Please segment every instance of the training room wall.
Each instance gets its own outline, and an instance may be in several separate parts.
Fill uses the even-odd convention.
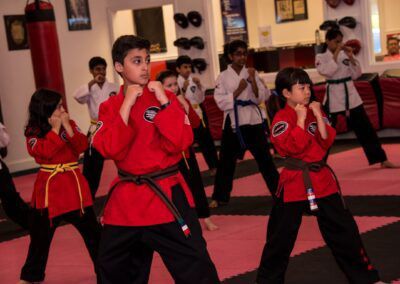
[[[31,59],[29,50],[8,51],[3,16],[7,15],[24,14],[24,10],[26,1],[0,0],[0,9],[0,96],[3,110],[4,120],[12,139],[6,161],[13,172],[35,167],[36,165],[27,153],[23,133],[27,117],[27,109],[31,95],[35,88]],[[51,2],[54,7],[60,50],[68,108],[71,116],[79,125],[83,131],[87,130],[89,123],[89,117],[86,105],[79,105],[72,97],[74,90],[91,79],[87,64],[89,59],[96,55],[104,57],[109,64],[108,73],[112,75],[111,50],[107,21],[106,0],[89,0],[89,4],[92,26],[92,30],[74,31],[68,31],[65,4],[65,0],[52,0]],[[113,75],[108,77],[113,80]]]

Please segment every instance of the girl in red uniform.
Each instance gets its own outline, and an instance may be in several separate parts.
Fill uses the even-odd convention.
[[[34,186],[31,204],[33,208],[32,212],[29,216],[30,228],[30,244],[27,258],[21,272],[21,283],[29,283],[43,281],[45,277],[45,270],[51,242],[56,228],[60,225],[62,220],[72,224],[82,236],[93,262],[96,260],[100,235],[100,228],[93,210],[90,189],[78,166],[79,155],[88,147],[86,135],[82,134],[74,121],[70,120],[68,114],[63,107],[61,95],[51,90],[41,89],[33,94],[29,107],[29,118],[25,133],[28,152],[40,166]]]
[[[257,277],[257,284],[272,283],[284,283],[285,273],[301,222],[303,213],[307,212],[316,216],[323,238],[332,251],[337,263],[350,282],[362,284],[375,283],[379,281],[378,273],[371,264],[362,243],[357,225],[351,213],[345,206],[341,197],[340,189],[330,168],[323,161],[326,152],[332,144],[336,134],[334,129],[330,125],[318,102],[310,100],[312,83],[308,75],[304,70],[295,68],[285,68],[278,73],[275,83],[276,92],[287,103],[275,116],[272,123],[271,140],[279,154],[285,158],[284,168],[281,172],[279,186],[276,195],[278,199],[271,217],[269,227],[273,227],[272,232],[268,235]]]
[[[183,158],[179,163],[179,168],[190,188],[195,202],[196,211],[199,218],[204,220],[204,223],[208,231],[213,231],[219,228],[211,221],[210,212],[202,178],[198,163],[197,162],[193,146],[190,146],[183,154]],[[157,81],[160,81],[163,85],[164,89],[178,95],[177,98],[187,114],[191,125],[193,129],[200,127],[201,121],[199,117],[188,100],[181,94],[177,94],[180,92],[178,85],[176,74],[173,71],[167,70],[157,74]]]

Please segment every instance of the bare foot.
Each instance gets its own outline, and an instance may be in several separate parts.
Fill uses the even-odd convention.
[[[218,201],[214,200],[212,200],[209,204],[209,208],[217,208],[218,206]]]
[[[381,168],[399,168],[399,166],[394,164],[391,162],[387,160],[381,163]]]
[[[209,218],[205,218],[204,221],[206,227],[208,231],[214,231],[219,229],[219,227],[213,223],[210,217]]]

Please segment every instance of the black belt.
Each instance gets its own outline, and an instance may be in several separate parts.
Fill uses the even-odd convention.
[[[154,193],[161,199],[171,212],[181,227],[181,228],[187,239],[190,235],[190,231],[183,218],[176,207],[166,194],[163,191],[159,185],[156,180],[160,180],[177,174],[179,172],[178,165],[174,165],[165,169],[147,174],[141,175],[135,175],[125,172],[118,168],[119,181],[116,182],[111,188],[106,199],[105,206],[112,194],[117,185],[122,182],[132,182],[138,185],[147,184]]]
[[[340,185],[336,176],[332,168],[323,160],[315,162],[306,162],[300,159],[288,157],[284,159],[284,167],[289,170],[302,170],[303,179],[306,190],[307,198],[309,202],[311,212],[312,211],[318,211],[318,206],[316,202],[315,194],[313,189],[310,175],[310,171],[313,172],[319,172],[325,167],[329,169],[333,176],[337,185],[339,193],[343,203],[344,207],[347,208],[344,201],[341,190]]]
[[[347,85],[346,81],[347,82],[352,80],[352,77],[347,77],[345,78],[333,80],[326,80],[327,86],[326,95],[327,93],[327,99],[326,104],[328,112],[329,115],[330,113],[330,107],[329,102],[330,104],[330,92],[329,88],[331,84],[344,84],[345,94],[345,107],[346,117],[350,116],[349,115],[349,111],[350,107],[349,102],[349,94]]]

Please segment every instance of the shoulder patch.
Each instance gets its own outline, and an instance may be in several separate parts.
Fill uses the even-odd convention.
[[[160,110],[160,108],[155,106],[150,106],[152,107],[147,108],[144,113],[143,116],[144,120],[148,122],[153,123],[154,118],[156,115]]]
[[[196,86],[194,85],[193,84],[190,88],[191,92],[194,94],[196,91]]]
[[[67,138],[67,134],[65,130],[61,132],[60,136],[63,141],[67,142],[68,141]]]
[[[288,123],[284,121],[279,121],[279,122],[275,124],[272,130],[272,136],[275,137],[276,137],[284,133],[288,128]]]
[[[313,122],[309,123],[309,124],[307,128],[307,131],[312,135],[314,136],[317,129],[317,124],[316,122]]]
[[[32,138],[28,140],[28,143],[31,148],[32,149],[33,149],[37,142],[37,138]]]

